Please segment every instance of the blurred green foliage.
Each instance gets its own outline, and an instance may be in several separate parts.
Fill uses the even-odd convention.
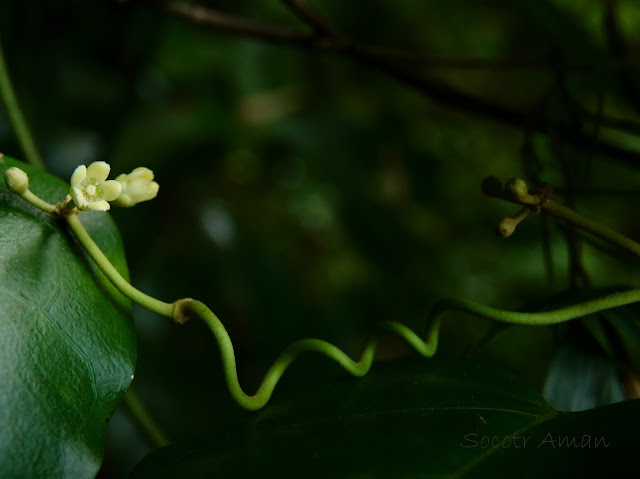
[[[604,65],[593,69],[505,68],[424,70],[428,78],[545,121],[544,132],[498,122],[492,116],[444,105],[437,96],[427,97],[380,72],[336,54],[310,51],[217,33],[173,17],[150,2],[43,0],[36,2],[1,2],[0,35],[17,92],[49,170],[66,179],[78,164],[104,159],[116,174],[142,165],[153,169],[161,186],[158,199],[129,210],[112,211],[122,233],[134,285],[166,301],[188,296],[205,302],[222,318],[236,346],[241,382],[252,392],[270,361],[289,343],[304,336],[327,339],[355,355],[375,323],[392,318],[420,329],[431,305],[441,297],[463,297],[507,309],[538,308],[556,294],[572,288],[566,227],[533,215],[507,240],[498,240],[493,229],[498,218],[515,213],[514,207],[481,196],[479,184],[486,175],[551,181],[578,210],[634,238],[640,238],[636,204],[640,195],[640,152],[634,163],[595,153],[598,137],[631,151],[640,151],[640,137],[597,125],[599,102],[607,116],[640,121],[632,94],[639,86],[611,63],[620,60],[604,27],[605,3],[598,0],[452,1],[355,2],[320,0],[310,2],[348,34],[359,40],[445,58],[479,58]],[[135,309],[140,351],[134,387],[174,441],[205,437],[243,413],[228,399],[214,342],[203,324],[175,326],[147,311]],[[580,374],[570,367],[557,365],[568,353],[565,345],[583,325],[548,328],[508,328],[483,344],[489,323],[466,315],[452,315],[444,325],[439,355],[462,356],[480,342],[473,354],[514,367],[542,390],[551,364],[555,374]],[[110,426],[103,477],[120,476],[149,450],[123,413],[117,413]],[[605,254],[579,236],[584,266],[593,287],[632,284],[638,261]],[[203,5],[276,25],[306,28],[277,1],[208,1]],[[321,360],[308,357],[285,377],[282,388],[343,376],[343,372]],[[629,56],[639,49],[640,3],[620,0],[618,18]],[[623,358],[590,339],[586,354],[607,362],[607,385]],[[7,119],[0,110],[0,152],[21,156]],[[391,339],[382,343],[381,359],[410,354],[403,344]],[[563,141],[559,126],[582,132],[588,140],[578,148]],[[578,105],[592,113],[591,121],[581,115]],[[620,330],[605,333],[605,343]]]

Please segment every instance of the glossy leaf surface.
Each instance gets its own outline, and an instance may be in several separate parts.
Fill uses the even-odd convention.
[[[23,477],[93,477],[99,469],[103,455],[104,432],[108,421],[122,395],[130,384],[135,367],[136,349],[130,302],[114,290],[60,222],[43,213],[8,191],[3,180],[0,189],[0,425],[0,478]],[[129,276],[119,233],[108,213],[88,212],[81,215],[82,222],[107,256],[124,276]],[[0,161],[0,174],[13,165],[29,172],[31,190],[46,201],[56,203],[65,199],[69,186],[59,179],[4,156]]]

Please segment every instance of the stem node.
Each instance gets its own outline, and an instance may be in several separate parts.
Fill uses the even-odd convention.
[[[185,298],[178,300],[173,303],[174,308],[173,309],[172,320],[179,324],[183,324],[194,316],[194,314],[191,308],[192,304],[195,300],[191,298]]]

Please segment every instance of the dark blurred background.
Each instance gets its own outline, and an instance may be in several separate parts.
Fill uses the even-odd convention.
[[[355,1],[319,0],[310,2],[346,34],[362,42],[421,53],[436,59],[429,69],[406,63],[401,68],[446,89],[421,91],[367,64],[337,53],[273,44],[205,29],[162,10],[159,3],[67,0],[0,3],[0,40],[22,105],[49,171],[66,179],[77,165],[102,160],[111,163],[113,176],[140,166],[152,168],[162,188],[153,202],[111,211],[122,233],[134,285],[166,301],[190,296],[206,302],[224,322],[236,346],[241,384],[253,392],[271,361],[289,342],[306,337],[326,338],[356,357],[366,336],[380,320],[397,320],[422,331],[430,307],[442,297],[468,298],[504,309],[540,309],[634,282],[638,263],[537,214],[527,218],[507,241],[495,236],[496,220],[516,213],[517,207],[482,196],[479,183],[489,174],[553,182],[560,199],[630,236],[640,238],[637,206],[640,199],[640,70],[638,66],[640,3],[630,0]],[[582,409],[627,398],[633,392],[637,314],[630,308],[563,327],[492,329],[487,321],[452,313],[444,324],[439,355],[481,357],[520,371],[560,410]],[[133,387],[171,438],[178,442],[206,437],[244,413],[230,401],[222,378],[215,341],[202,323],[175,325],[139,307],[134,312],[139,338],[138,367]],[[102,477],[121,477],[151,448],[119,408],[109,426]],[[310,30],[277,0],[201,2],[204,6],[271,25]],[[340,369],[322,359],[310,357],[293,366],[282,382],[282,389],[345,376]],[[0,152],[23,157],[4,112],[0,110]],[[380,360],[414,354],[400,341],[390,337],[380,345]],[[468,68],[444,68],[440,59],[483,59],[501,62]],[[468,100],[455,102],[446,88],[453,89]],[[518,113],[513,119],[498,113],[492,107]],[[482,100],[481,109],[464,95]]]

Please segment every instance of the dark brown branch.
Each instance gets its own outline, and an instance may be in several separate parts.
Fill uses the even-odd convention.
[[[418,53],[374,45],[358,45],[365,53],[408,66],[420,67],[425,69],[480,70],[543,70],[566,71],[583,71],[587,72],[623,69],[639,64],[640,60],[631,58],[625,59],[618,59],[606,62],[595,63],[585,62],[568,62],[556,59],[513,58],[505,59],[454,58],[426,56]]]
[[[334,38],[339,38],[342,36],[338,30],[333,27],[330,22],[314,9],[305,3],[299,0],[282,0],[285,5],[301,20],[312,28],[317,35],[322,36],[328,36]]]
[[[540,132],[545,133],[547,129],[547,121],[543,116],[532,117],[527,113],[512,109],[460,91],[447,85],[428,79],[421,75],[386,64],[374,58],[359,54],[354,58],[390,75],[402,82],[411,86],[437,102],[453,107],[490,117],[504,124],[521,127],[527,127]],[[634,166],[640,166],[640,152],[630,151],[613,144],[601,140],[594,142],[591,137],[574,129],[574,127],[557,125],[557,133],[565,141],[578,149],[583,149],[587,148],[596,153],[612,157],[618,160]],[[604,118],[601,123],[605,124]]]
[[[165,7],[168,12],[201,26],[260,40],[297,46],[302,48],[340,52],[363,64],[380,71],[415,89],[431,99],[444,105],[492,118],[502,123],[512,126],[529,128],[544,133],[547,127],[545,118],[538,116],[532,118],[530,114],[507,107],[467,93],[440,82],[431,79],[420,73],[405,68],[397,63],[394,55],[389,56],[390,50],[360,43],[348,38],[340,37],[339,42],[335,37],[285,28],[268,26],[191,4],[180,4],[172,3]],[[557,132],[566,142],[579,149],[589,148],[592,152],[611,157],[636,167],[640,166],[640,152],[630,151],[602,140],[597,141],[567,125],[557,125]],[[640,133],[640,125],[630,120],[622,120],[599,117],[601,125],[633,133]],[[305,21],[312,22],[310,18],[305,17]]]
[[[170,13],[188,20],[193,23],[220,31],[249,37],[271,42],[294,44],[305,46],[312,42],[317,37],[313,34],[287,28],[266,26],[262,24],[216,11],[197,5],[182,3],[170,3],[164,7]]]
[[[350,39],[351,49],[360,51],[365,54],[401,64],[423,67],[427,69],[473,69],[483,70],[510,69],[528,69],[589,71],[596,70],[621,69],[640,63],[640,59],[627,58],[606,63],[571,63],[541,59],[490,59],[433,57],[417,53],[380,46],[359,44]],[[341,49],[342,45],[332,41],[320,40],[333,28],[323,19],[324,24],[318,23],[318,17],[314,18],[316,28],[321,26],[325,35],[319,35],[288,28],[268,26],[193,4],[177,3],[169,3],[164,8],[169,12],[196,24],[223,32],[232,33],[273,43],[282,43],[318,49],[337,50]],[[312,18],[304,17],[305,22],[311,25]],[[300,11],[296,10],[297,17],[302,18]]]

